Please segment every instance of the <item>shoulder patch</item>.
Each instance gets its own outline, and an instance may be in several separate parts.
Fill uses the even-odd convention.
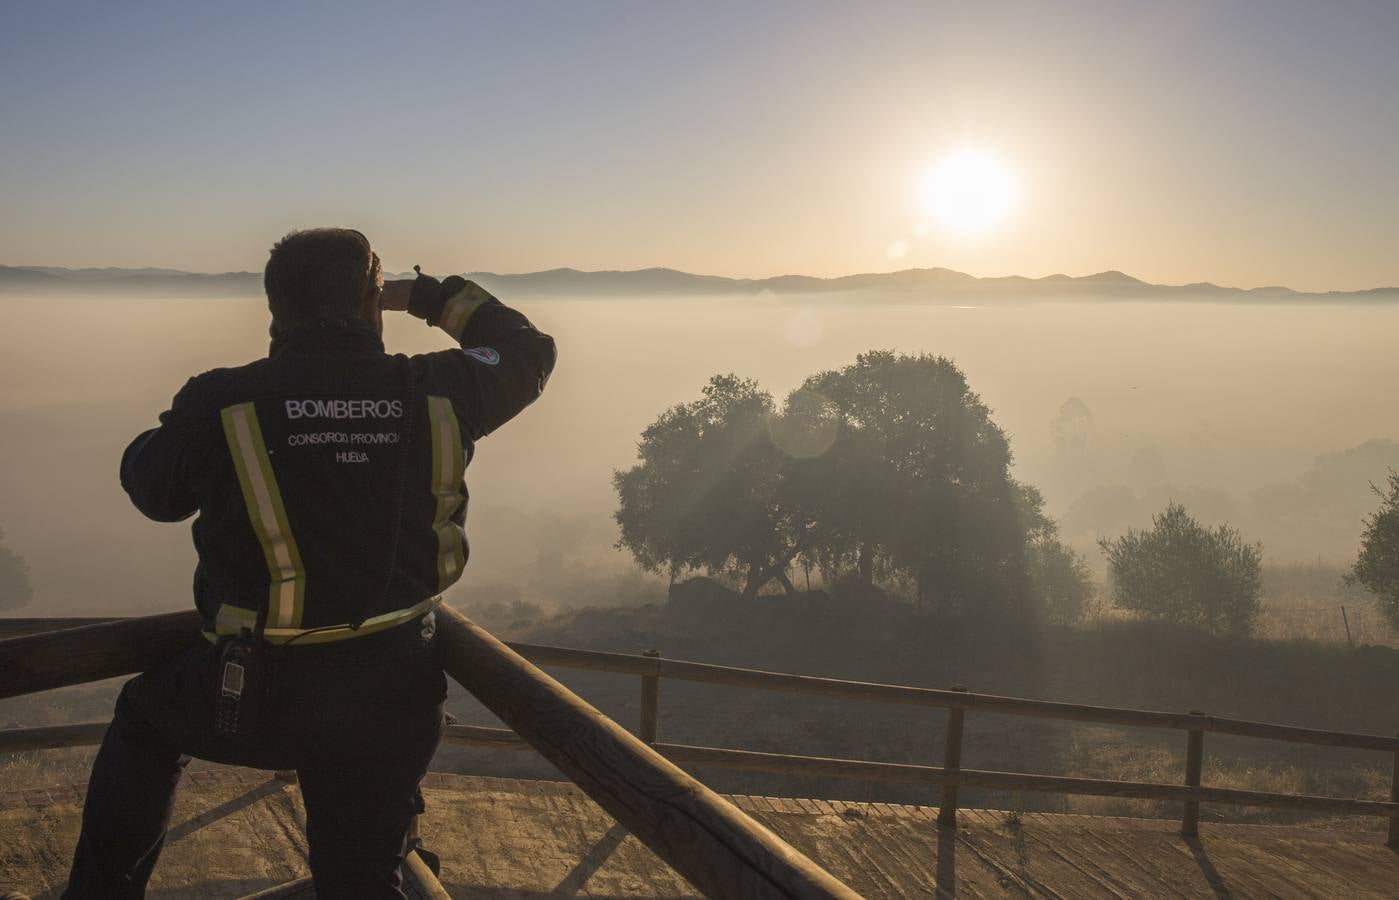
[[[494,366],[500,362],[500,354],[494,348],[486,347],[477,347],[473,348],[463,348],[462,352],[466,355],[484,364]]]

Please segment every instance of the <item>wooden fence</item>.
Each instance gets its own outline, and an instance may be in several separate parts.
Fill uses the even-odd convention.
[[[512,642],[514,650],[538,665],[636,675],[642,678],[639,733],[663,755],[675,762],[790,775],[859,778],[875,781],[942,785],[939,822],[955,826],[959,786],[1183,802],[1182,835],[1198,835],[1199,806],[1202,802],[1381,817],[1389,819],[1388,846],[1399,850],[1399,737],[1343,732],[1209,716],[1195,710],[1185,714],[1057,702],[973,693],[960,686],[947,690],[806,676],[667,659],[650,649],[639,656]],[[943,708],[948,713],[942,767],[771,753],[665,743],[656,741],[660,682],[662,678],[842,699]],[[1113,725],[1185,731],[1185,780],[1179,785],[967,769],[961,767],[964,724],[968,711]],[[1382,752],[1392,756],[1393,774],[1389,801],[1216,788],[1201,785],[1205,732]],[[447,740],[463,744],[526,749],[526,745],[507,730],[457,725],[448,728]]]
[[[1399,736],[1344,732],[1210,716],[1198,711],[1177,713],[1066,703],[975,693],[960,687],[947,690],[807,676],[668,659],[653,650],[634,655],[512,642],[507,648],[535,665],[635,675],[641,677],[639,739],[671,762],[791,775],[860,778],[874,781],[941,785],[940,823],[955,826],[959,787],[1073,794],[1182,802],[1182,834],[1197,835],[1201,802],[1380,817],[1388,820],[1388,846],[1399,850]],[[942,766],[794,755],[667,743],[657,740],[661,679],[669,679],[850,700],[943,708],[948,716]],[[1125,781],[984,770],[962,767],[962,744],[966,717],[973,712],[1184,731],[1185,777],[1182,784]],[[1372,800],[1210,787],[1201,783],[1206,733],[1376,751],[1391,756],[1393,777],[1389,800]],[[104,723],[0,732],[0,751],[71,745],[99,741]],[[514,730],[460,725],[448,726],[446,740],[456,743],[522,750],[538,745],[520,726],[487,703]],[[13,689],[3,671],[6,641],[0,641],[0,698]]]
[[[452,608],[439,607],[439,638],[445,670],[514,730],[501,732],[543,754],[616,820],[706,896],[730,898],[858,898],[857,894],[765,827],[677,767]],[[100,623],[0,640],[0,699],[144,670],[200,641],[198,617],[192,612]],[[0,751],[97,743],[105,725],[95,724],[0,732]]]

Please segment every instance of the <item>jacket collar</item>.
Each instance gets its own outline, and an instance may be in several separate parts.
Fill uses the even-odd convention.
[[[269,357],[276,357],[285,353],[330,353],[384,351],[382,337],[370,323],[356,319],[345,320],[334,319],[313,321],[278,329],[272,339],[269,349]]]

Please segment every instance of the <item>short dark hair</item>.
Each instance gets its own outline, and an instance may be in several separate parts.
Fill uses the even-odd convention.
[[[340,228],[317,228],[290,232],[273,246],[264,272],[264,285],[273,319],[281,324],[293,324],[321,319],[348,319],[360,317],[367,296],[382,287],[383,275],[380,261],[364,235],[357,230]]]

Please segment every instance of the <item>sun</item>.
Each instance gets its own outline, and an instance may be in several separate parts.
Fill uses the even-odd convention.
[[[1016,181],[1012,170],[994,154],[976,150],[962,150],[944,157],[928,170],[922,182],[922,198],[926,211],[941,228],[956,235],[971,236],[987,232],[1002,224],[1012,212],[1016,197]]]

